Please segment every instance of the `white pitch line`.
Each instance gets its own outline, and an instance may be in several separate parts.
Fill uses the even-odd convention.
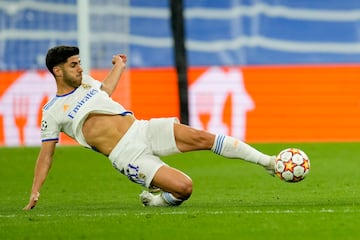
[[[339,210],[329,209],[307,210],[305,209],[297,210],[286,209],[282,210],[246,210],[224,211],[177,211],[151,212],[129,213],[120,212],[104,213],[98,213],[98,212],[91,214],[92,213],[84,214],[83,213],[77,214],[72,214],[67,213],[60,216],[67,217],[75,216],[80,217],[100,217],[123,216],[135,216],[158,215],[189,215],[187,214],[196,215],[215,215],[238,214],[284,214],[297,214],[326,213],[359,213],[360,209],[343,209]],[[51,214],[37,214],[30,213],[25,215],[23,214],[0,214],[0,218],[7,218],[30,217],[51,217],[56,216]]]

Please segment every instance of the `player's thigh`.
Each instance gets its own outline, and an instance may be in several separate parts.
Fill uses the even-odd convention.
[[[152,180],[151,185],[158,187],[165,191],[172,193],[176,197],[187,198],[191,195],[192,191],[192,180],[184,173],[176,169],[166,165],[162,165],[157,171],[154,176]]]
[[[175,123],[174,126],[174,132],[176,144],[180,151],[183,152],[198,150],[210,150],[213,144],[215,139],[215,135],[207,131],[196,129],[183,124],[179,124]]]

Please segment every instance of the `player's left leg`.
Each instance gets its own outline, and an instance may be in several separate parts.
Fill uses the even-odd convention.
[[[145,167],[152,173],[151,182],[147,182],[147,186],[154,186],[161,189],[160,194],[154,194],[151,190],[143,192],[139,197],[145,206],[175,206],[179,205],[184,201],[189,198],[192,192],[192,181],[187,175],[174,168],[170,167],[163,163],[162,166],[157,169],[154,164],[153,167]],[[153,118],[148,121],[148,127],[146,132],[147,136],[147,143],[151,152],[151,155],[146,155],[147,159],[143,163],[146,164],[150,161],[155,162],[159,162],[160,160],[159,156],[164,156],[180,152],[176,145],[173,128],[173,123],[179,121],[175,118]]]
[[[164,165],[158,169],[153,178],[151,182],[151,187],[154,188],[155,187],[159,189],[158,191],[154,192],[150,190],[148,191],[143,191],[140,195],[140,199],[145,206],[177,206],[190,197],[192,193],[192,182],[190,178],[185,174],[174,168]]]
[[[211,150],[215,153],[222,156],[229,158],[236,158],[245,160],[254,163],[261,165],[272,175],[274,174],[274,169],[275,157],[267,155],[257,150],[244,142],[230,136],[218,135],[205,131],[192,128],[186,125],[175,123],[174,126],[174,133],[177,146],[180,151],[183,152],[198,150]]]

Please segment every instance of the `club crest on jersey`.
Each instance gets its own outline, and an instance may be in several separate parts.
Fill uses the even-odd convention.
[[[90,89],[91,87],[91,85],[84,83],[82,83],[81,86],[85,89]]]

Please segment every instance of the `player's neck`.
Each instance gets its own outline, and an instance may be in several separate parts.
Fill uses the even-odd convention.
[[[66,83],[66,82],[62,80],[64,79],[58,79],[60,78],[56,79],[57,90],[56,94],[59,96],[68,94],[75,90],[77,87],[71,85]]]
[[[76,88],[68,86],[58,86],[57,89],[56,95],[60,96],[68,94],[75,90]]]

